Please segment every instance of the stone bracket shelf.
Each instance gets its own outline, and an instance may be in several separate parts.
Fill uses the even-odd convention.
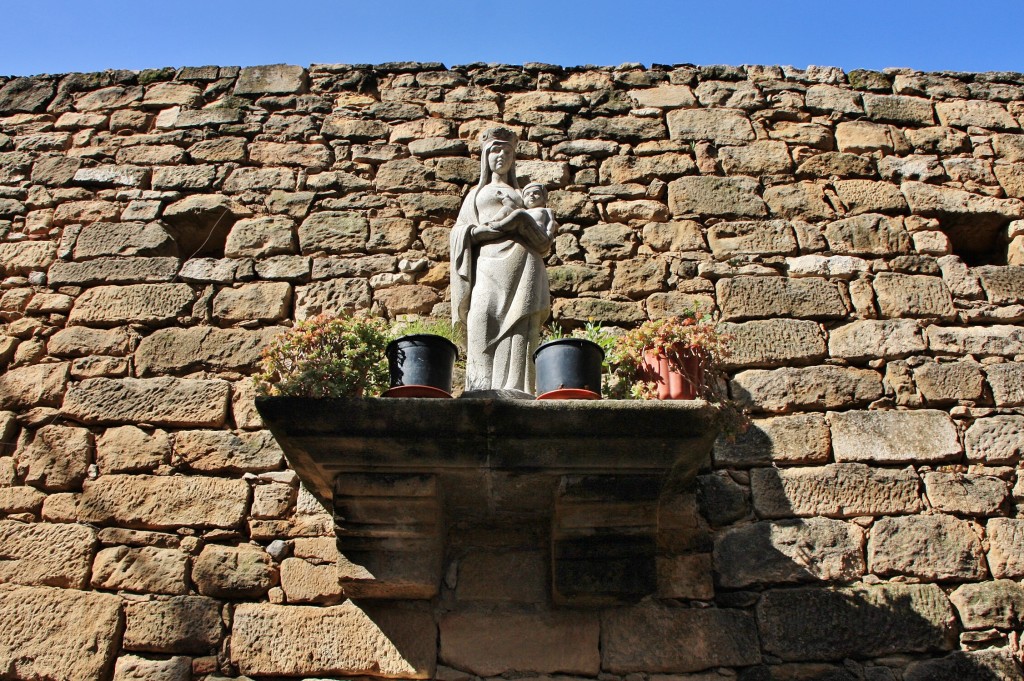
[[[655,561],[659,498],[667,486],[684,486],[708,460],[719,427],[716,407],[702,401],[541,401],[478,399],[324,399],[258,397],[256,406],[304,484],[334,513],[339,547],[344,558],[338,570],[347,596],[354,598],[430,599],[438,595],[449,556],[485,535],[489,547],[503,538],[529,536],[549,551],[551,596],[555,603],[585,606],[635,601],[656,591]]]

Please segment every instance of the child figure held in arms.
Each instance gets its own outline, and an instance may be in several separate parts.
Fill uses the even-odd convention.
[[[502,198],[503,207],[494,220],[487,223],[487,227],[493,230],[504,232],[516,232],[527,245],[545,253],[557,233],[557,225],[553,213],[547,206],[547,190],[543,183],[533,182],[526,185],[522,191],[523,202],[527,208],[517,208],[514,200],[509,197]],[[533,220],[525,220],[527,215]]]

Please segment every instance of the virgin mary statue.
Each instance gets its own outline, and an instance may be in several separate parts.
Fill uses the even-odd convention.
[[[516,135],[508,128],[496,127],[484,131],[481,137],[481,170],[479,182],[465,197],[451,235],[451,299],[453,323],[465,333],[467,345],[466,391],[514,390],[532,393],[534,389],[533,352],[539,343],[540,329],[550,313],[549,285],[544,260],[551,247],[553,228],[542,229],[526,209],[517,181],[515,159]]]

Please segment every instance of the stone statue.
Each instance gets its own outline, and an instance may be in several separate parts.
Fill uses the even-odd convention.
[[[453,322],[464,331],[467,345],[466,391],[513,390],[533,394],[534,386],[533,352],[539,343],[540,331],[550,312],[550,293],[544,258],[549,251],[557,228],[552,212],[546,208],[546,191],[543,185],[531,183],[522,194],[517,183],[515,160],[516,135],[508,128],[496,127],[484,131],[481,136],[481,171],[479,183],[466,196],[451,235],[451,299]]]

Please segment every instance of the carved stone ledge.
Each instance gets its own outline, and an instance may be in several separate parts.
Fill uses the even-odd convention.
[[[355,598],[427,599],[438,595],[445,564],[456,554],[481,543],[524,542],[549,546],[552,601],[565,604],[592,605],[635,601],[656,591],[655,561],[659,498],[666,488],[684,486],[708,460],[718,429],[717,408],[704,402],[353,399],[257,398],[257,407],[301,480],[335,514],[339,547],[345,558],[339,568],[346,595]]]

